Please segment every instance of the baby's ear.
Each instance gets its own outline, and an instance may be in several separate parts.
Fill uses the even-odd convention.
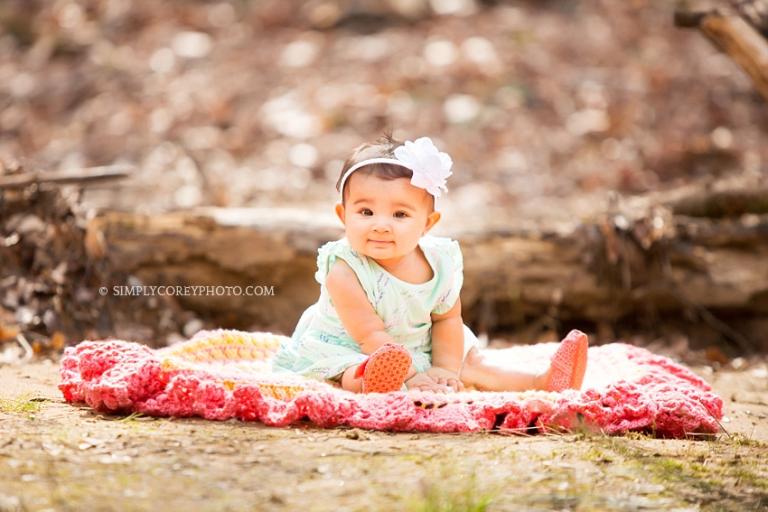
[[[441,216],[440,212],[434,211],[428,215],[426,225],[424,232],[426,233],[440,220]]]
[[[336,204],[334,209],[337,216],[339,218],[343,225],[345,225],[345,208],[343,204],[339,203],[337,204]]]

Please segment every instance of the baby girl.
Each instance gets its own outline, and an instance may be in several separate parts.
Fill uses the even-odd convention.
[[[457,241],[426,234],[441,220],[434,201],[446,190],[446,180],[451,174],[452,160],[426,137],[401,144],[388,136],[377,142],[360,146],[344,164],[337,186],[341,198],[334,211],[346,229],[344,238],[323,245],[318,251],[316,279],[321,284],[320,299],[304,312],[290,340],[281,347],[275,359],[275,371],[287,371],[334,383],[352,392],[388,392],[405,388],[441,392],[462,390],[465,386],[487,391],[558,390],[581,387],[587,360],[587,336],[575,329],[560,343],[549,365],[543,372],[519,370],[493,356],[494,350],[480,350],[477,338],[463,322],[460,295],[463,278],[463,257]]]

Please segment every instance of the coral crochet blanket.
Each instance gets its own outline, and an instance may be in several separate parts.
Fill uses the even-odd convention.
[[[60,389],[68,402],[83,402],[102,412],[136,412],[154,416],[199,417],[215,420],[237,419],[247,421],[258,421],[271,426],[286,426],[307,420],[320,427],[348,426],[379,430],[439,432],[470,432],[496,430],[514,433],[558,432],[584,428],[609,434],[642,431],[665,437],[681,437],[695,433],[717,433],[722,413],[722,401],[705,381],[669,359],[637,347],[619,343],[590,348],[587,373],[582,390],[557,393],[537,391],[495,393],[472,391],[447,395],[407,392],[380,394],[354,394],[321,382],[270,372],[270,360],[283,337],[271,334],[220,330],[203,332],[186,342],[156,351],[140,344],[122,341],[86,341],[66,349],[62,362]],[[499,350],[497,356],[523,366],[546,365],[557,344],[549,343]]]

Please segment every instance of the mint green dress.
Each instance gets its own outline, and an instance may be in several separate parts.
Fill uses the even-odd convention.
[[[337,258],[343,259],[355,273],[375,311],[384,322],[386,331],[395,341],[408,349],[412,356],[415,369],[420,372],[431,367],[431,313],[444,314],[456,304],[463,281],[463,260],[458,242],[447,238],[423,236],[418,243],[433,271],[433,278],[426,283],[416,284],[403,281],[390,274],[373,260],[354,251],[345,238],[324,244],[318,251],[316,279],[321,286],[319,300],[303,313],[290,340],[284,343],[276,355],[273,364],[275,372],[286,371],[321,380],[336,380],[347,368],[361,364],[368,356],[362,353],[358,344],[346,331],[331,301],[325,282],[326,276]],[[464,325],[464,354],[479,343],[474,334]]]

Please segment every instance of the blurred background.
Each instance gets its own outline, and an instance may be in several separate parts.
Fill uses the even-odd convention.
[[[336,197],[334,186],[343,160],[356,145],[376,138],[388,128],[400,139],[429,135],[454,157],[455,167],[446,204],[456,220],[508,223],[520,217],[572,217],[580,206],[589,209],[610,190],[633,194],[676,184],[683,180],[738,171],[764,172],[768,161],[768,109],[744,72],[696,31],[673,27],[673,1],[626,0],[534,1],[424,0],[354,1],[328,0],[196,1],[103,0],[4,0],[0,5],[0,159],[8,166],[19,163],[28,170],[59,170],[119,163],[135,165],[132,180],[104,189],[86,190],[87,205],[151,212],[202,205],[237,206],[297,205],[328,211]]]
[[[284,207],[330,213],[337,194],[334,187],[343,161],[354,147],[391,129],[399,140],[428,135],[455,159],[440,230],[463,228],[487,229],[531,223],[573,222],[606,210],[612,196],[642,194],[738,174],[765,175],[768,168],[768,108],[745,73],[698,32],[673,26],[674,1],[614,0],[483,1],[479,0],[283,0],[191,1],[111,0],[3,0],[0,4],[0,175],[22,171],[59,171],[115,164],[132,165],[130,179],[86,188],[78,197],[78,209],[109,209],[151,214],[200,206]],[[49,336],[56,331],[56,314],[48,315],[32,301],[76,275],[91,275],[93,268],[57,267],[58,261],[42,249],[35,265],[50,288],[18,275],[2,275],[3,305],[0,325],[36,325]],[[184,335],[205,324],[187,316],[180,320]],[[91,335],[115,333],[114,324],[95,322]],[[93,294],[72,292],[77,300],[88,304]],[[73,261],[83,254],[61,241]]]

